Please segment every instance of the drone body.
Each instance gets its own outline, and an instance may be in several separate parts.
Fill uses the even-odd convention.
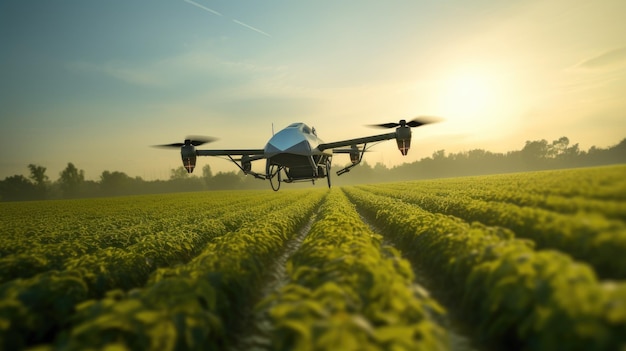
[[[317,135],[314,129],[303,123],[294,123],[273,135],[263,149],[197,150],[195,147],[214,140],[209,138],[197,137],[189,137],[182,143],[159,145],[165,147],[180,147],[183,164],[190,174],[195,168],[197,156],[226,156],[246,174],[262,180],[269,180],[273,190],[278,191],[282,182],[288,183],[302,181],[310,181],[314,183],[316,179],[326,178],[330,188],[330,171],[333,154],[346,153],[350,155],[351,164],[336,173],[341,176],[360,163],[367,148],[367,144],[392,139],[396,139],[398,147],[402,154],[406,155],[410,147],[411,137],[411,128],[434,122],[434,120],[421,118],[408,122],[402,120],[398,123],[386,123],[375,126],[386,128],[396,128],[395,132],[328,143],[324,143]],[[252,162],[266,159],[265,174],[252,171]],[[342,147],[351,147],[348,149],[339,149]],[[232,156],[241,156],[237,160]]]

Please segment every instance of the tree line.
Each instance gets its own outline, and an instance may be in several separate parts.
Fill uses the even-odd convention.
[[[587,151],[581,150],[578,143],[572,145],[566,136],[550,142],[545,140],[527,141],[522,149],[503,153],[496,153],[480,149],[448,154],[443,150],[437,150],[431,156],[412,163],[406,163],[392,168],[388,168],[379,163],[372,167],[365,162],[352,170],[349,175],[331,177],[334,185],[344,185],[389,181],[397,181],[516,172],[595,166],[622,163],[626,163],[626,138],[616,145],[604,149],[593,146]],[[29,176],[15,175],[0,181],[0,201],[15,201],[127,195],[193,191],[240,189],[264,189],[268,187],[267,182],[262,182],[252,177],[247,177],[241,172],[220,172],[213,174],[208,164],[203,167],[201,175],[189,175],[183,166],[170,170],[169,180],[144,180],[140,177],[131,177],[121,171],[103,171],[98,181],[85,180],[85,172],[70,162],[55,181],[51,181],[46,172],[46,166],[28,164]],[[337,170],[342,166],[335,166],[333,172]]]
[[[254,184],[243,176],[234,172],[218,172],[214,176],[208,164],[203,167],[201,176],[190,176],[183,166],[170,170],[170,176],[168,180],[145,180],[140,177],[132,177],[123,172],[117,171],[103,171],[97,181],[86,180],[84,170],[77,168],[71,161],[59,174],[59,178],[52,182],[46,173],[47,168],[39,165],[28,164],[29,176],[15,175],[6,178],[0,182],[0,201],[14,201],[56,199],[150,194],[159,193],[248,188],[254,188]]]
[[[501,153],[490,152],[483,149],[476,149],[455,153],[447,153],[443,150],[437,150],[430,156],[411,163],[407,163],[391,168],[387,168],[379,163],[373,166],[368,165],[365,161],[360,166],[354,168],[348,176],[334,178],[334,184],[341,185],[352,185],[362,183],[402,181],[450,177],[471,176],[494,174],[596,166],[626,163],[626,138],[616,145],[606,148],[600,148],[593,146],[587,150],[581,150],[578,143],[572,145],[566,136],[550,142],[546,140],[526,141],[523,149]]]

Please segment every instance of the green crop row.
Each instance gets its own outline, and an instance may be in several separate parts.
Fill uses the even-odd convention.
[[[492,192],[509,191],[522,191],[527,193],[570,198],[580,198],[601,200],[626,201],[626,165],[615,165],[613,166],[569,169],[519,173],[514,173],[482,176],[439,179],[427,182],[431,188],[441,190],[445,192],[469,189],[471,191],[478,190]],[[406,185],[414,185],[422,182],[407,182]]]
[[[269,195],[250,196],[250,193],[207,192],[181,194],[173,196],[161,195],[137,196],[110,198],[4,203],[0,204],[0,231],[3,235],[0,241],[0,258],[12,254],[31,253],[33,246],[63,244],[73,244],[79,239],[88,250],[110,247],[123,247],[134,244],[143,234],[169,230],[179,225],[190,224],[205,216],[219,216],[243,205],[253,205],[254,201],[272,199]],[[168,216],[169,213],[178,213],[176,217]]]
[[[192,224],[179,218],[189,216],[188,212],[170,211],[160,211],[161,222],[171,222],[176,225],[158,227],[169,231],[164,232],[137,234],[131,245],[123,248],[109,247],[64,260],[63,264],[58,270],[48,269],[42,273],[26,271],[24,275],[33,275],[27,279],[15,279],[0,285],[0,344],[13,345],[23,345],[44,341],[67,326],[72,316],[72,312],[77,304],[89,299],[103,296],[109,289],[129,289],[143,286],[151,273],[158,268],[186,262],[200,253],[208,243],[225,234],[228,230],[220,220],[200,217],[193,218]],[[239,207],[236,200],[227,206],[232,210],[222,215],[228,222],[230,217],[237,217],[236,221],[230,220],[231,224],[236,222],[242,224],[262,220],[271,212],[278,210],[286,203],[291,201],[294,197],[283,196],[267,201],[262,201],[247,207]],[[31,257],[46,257],[48,246],[36,246]],[[196,215],[209,215],[209,208]],[[80,240],[76,240],[75,245],[80,247]],[[58,249],[58,245],[51,245],[53,249]],[[4,262],[13,257],[9,255]],[[68,240],[66,245],[73,245]],[[262,200],[263,196],[256,198]]]
[[[267,195],[239,198],[240,194],[231,195],[219,191],[218,193],[205,193],[201,198],[197,194],[192,197],[198,201],[196,210],[191,212],[183,196],[175,199],[184,201],[185,205],[171,200],[159,201],[161,197],[133,197],[123,198],[69,201],[61,206],[59,219],[49,208],[41,213],[33,214],[35,209],[43,205],[41,201],[14,205],[21,210],[32,209],[28,211],[22,211],[2,226],[11,229],[6,231],[0,240],[0,246],[11,247],[11,253],[7,248],[0,258],[0,284],[18,278],[27,278],[53,269],[62,270],[77,265],[76,261],[99,261],[98,256],[110,257],[113,252],[134,251],[142,253],[146,250],[161,250],[158,243],[169,243],[166,237],[173,234],[185,239],[182,245],[195,246],[207,232],[213,232],[212,226],[216,223],[210,218],[217,218],[228,231],[233,230],[249,217],[240,215],[247,207],[259,208],[259,204],[279,206],[282,198],[278,195],[272,198]],[[148,260],[161,267],[163,261],[153,254],[145,254]],[[191,252],[187,254],[164,258],[165,262],[173,260],[186,260]],[[34,215],[38,220],[28,225],[23,222]],[[66,213],[71,206],[75,206],[73,218]],[[36,227],[43,218],[49,224],[40,228]],[[30,235],[35,229],[40,232],[35,239]],[[77,233],[71,228],[82,227],[84,232]],[[13,206],[6,206],[16,212]]]
[[[82,350],[88,348],[98,348],[117,347],[146,350],[199,350],[224,349],[232,342],[229,332],[239,324],[240,315],[256,291],[265,274],[268,263],[282,251],[285,244],[309,218],[314,209],[322,199],[324,192],[308,192],[303,197],[301,192],[291,192],[283,200],[283,208],[261,215],[253,216],[254,220],[244,224],[236,231],[225,234],[208,243],[202,253],[186,264],[157,270],[142,289],[136,289],[126,293],[120,290],[112,291],[103,299],[86,301],[78,306],[70,328],[56,340],[55,347],[67,350]]]
[[[88,299],[104,295],[110,288],[128,289],[144,285],[150,275],[156,268],[155,262],[165,262],[170,258],[191,254],[204,246],[209,239],[224,234],[224,226],[216,220],[210,220],[214,225],[202,235],[186,235],[180,233],[158,236],[149,242],[134,245],[127,250],[116,248],[107,248],[69,262],[66,268],[60,271],[52,270],[39,274],[27,279],[16,279],[0,286],[0,321],[4,322],[0,327],[0,339],[7,345],[23,345],[47,340],[69,323],[75,306]]]
[[[447,335],[444,329],[433,320],[441,318],[443,311],[438,304],[426,296],[421,289],[413,284],[414,276],[409,263],[401,258],[396,250],[391,247],[381,245],[382,237],[374,233],[362,221],[352,205],[340,190],[332,190],[321,207],[317,218],[301,247],[291,258],[287,265],[288,283],[272,295],[268,296],[257,308],[265,311],[274,326],[270,333],[272,350],[447,350]]]
[[[575,262],[568,256],[555,251],[535,251],[531,241],[516,239],[511,231],[498,227],[488,227],[478,223],[469,224],[457,218],[428,212],[417,206],[355,188],[347,188],[348,197],[377,222],[403,251],[405,255],[425,268],[450,295],[449,299],[458,303],[457,307],[468,325],[475,326],[477,338],[484,342],[514,349],[541,350],[615,350],[626,347],[626,285],[622,283],[600,283],[591,269],[585,264]]]
[[[539,208],[564,214],[589,213],[604,217],[626,221],[626,166],[612,166],[608,167],[536,172],[520,174],[506,174],[476,177],[451,178],[434,180],[386,184],[395,189],[410,189],[415,192],[441,196],[468,197],[474,199],[493,202],[501,202],[528,207]]]
[[[626,249],[626,222],[614,219],[608,219],[600,214],[581,213],[571,214],[563,214],[535,207],[519,206],[512,204],[493,201],[475,200],[468,196],[450,194],[438,195],[406,186],[402,188],[395,185],[386,185],[375,186],[371,185],[363,188],[374,193],[391,197],[415,204],[428,211],[456,216],[468,222],[477,221],[487,225],[506,227],[512,230],[517,237],[532,239],[539,248],[549,248],[558,249],[590,264],[595,268],[598,275],[604,278],[622,279],[626,278],[626,258],[622,254]]]

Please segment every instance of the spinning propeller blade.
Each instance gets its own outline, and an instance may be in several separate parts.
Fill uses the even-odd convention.
[[[408,122],[405,120],[401,120],[397,123],[388,123],[369,125],[373,127],[386,128],[393,128],[401,126],[402,127],[406,126],[411,127],[418,127],[424,125],[441,121],[442,119],[438,117],[430,116],[420,116]]]
[[[183,143],[175,143],[158,145],[154,145],[154,147],[175,148],[179,148],[186,145],[198,146],[218,140],[215,138],[203,136],[188,136]]]

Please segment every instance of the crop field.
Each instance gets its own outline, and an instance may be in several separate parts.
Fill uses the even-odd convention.
[[[0,203],[0,349],[67,350],[580,350],[626,350],[626,166],[616,166],[353,186],[329,189],[319,186],[306,189],[185,193],[110,198],[11,203]]]

